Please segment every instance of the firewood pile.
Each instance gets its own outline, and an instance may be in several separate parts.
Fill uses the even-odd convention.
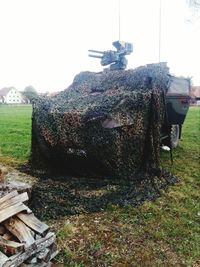
[[[30,209],[24,204],[28,200],[28,196],[27,192],[19,194],[16,190],[7,194],[0,198],[0,267],[33,266],[41,267],[42,266],[51,266],[51,260],[57,255],[58,251],[55,242],[56,237],[55,233],[49,231],[49,226],[37,219],[34,215]]]

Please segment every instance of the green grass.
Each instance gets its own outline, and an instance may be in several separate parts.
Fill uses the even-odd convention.
[[[62,262],[66,262],[66,266],[75,266],[80,263],[84,266],[139,266],[143,267],[147,266],[151,267],[164,266],[200,266],[200,157],[200,109],[195,107],[191,107],[184,125],[183,130],[182,139],[178,148],[173,151],[174,163],[172,167],[168,152],[162,152],[162,165],[168,168],[175,174],[181,178],[179,183],[172,187],[159,198],[154,201],[146,202],[138,208],[130,206],[122,208],[115,206],[109,205],[107,210],[98,213],[74,216],[66,218],[59,222],[59,234],[58,241],[61,249],[61,253],[57,260]],[[64,230],[66,226],[66,219],[68,219],[68,226],[66,231]],[[68,229],[72,229],[70,235]],[[62,231],[68,234],[66,237]],[[56,220],[53,224],[57,225]]]
[[[0,158],[1,162],[6,163],[12,164],[21,163],[27,160],[30,154],[31,136],[31,123],[32,105],[0,105]]]
[[[47,222],[57,231],[57,240],[60,250],[60,254],[56,257],[57,262],[64,262],[66,266],[120,266],[139,266],[143,267],[147,266],[152,267],[167,266],[191,266],[196,267],[200,266],[200,109],[197,107],[191,107],[183,127],[182,139],[178,148],[173,151],[174,161],[173,167],[171,166],[169,154],[163,151],[161,157],[162,165],[181,178],[179,183],[170,187],[168,191],[154,201],[147,201],[138,208],[127,206],[123,208],[109,204],[106,210],[95,213],[66,216],[61,219]],[[13,161],[18,164],[27,160],[30,152],[30,144],[31,106],[17,106],[19,107],[0,106],[0,142],[1,156],[0,160],[9,164]]]

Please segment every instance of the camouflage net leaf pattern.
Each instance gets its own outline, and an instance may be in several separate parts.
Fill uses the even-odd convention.
[[[79,174],[98,175],[109,175],[117,178],[130,179],[138,179],[140,173],[151,173],[153,169],[159,168],[160,150],[160,133],[165,114],[164,97],[168,89],[169,81],[169,72],[167,66],[160,64],[152,64],[132,70],[120,71],[115,71],[105,70],[99,73],[89,72],[82,72],[75,77],[72,85],[55,97],[51,98],[40,98],[33,104],[32,127],[32,147],[31,162],[35,167],[62,168],[67,172],[71,172]]]

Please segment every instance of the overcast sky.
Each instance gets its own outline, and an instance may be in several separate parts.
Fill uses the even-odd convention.
[[[23,90],[25,86],[32,85],[39,92],[63,90],[71,84],[75,75],[83,70],[98,71],[102,69],[98,59],[88,58],[88,49],[107,50],[112,48],[112,42],[119,39],[118,26],[119,0],[0,0],[0,87],[15,86],[18,90]],[[185,0],[162,0],[161,18],[161,61],[167,61],[172,74],[193,77],[193,84],[200,85],[200,19],[189,11]],[[129,63],[127,67],[132,68],[149,63],[158,62],[159,58],[159,6],[160,0],[121,0],[121,40],[133,43],[134,49],[132,55],[127,57]],[[192,23],[187,21],[192,19]]]

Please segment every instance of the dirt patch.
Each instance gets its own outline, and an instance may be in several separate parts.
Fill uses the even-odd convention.
[[[1,164],[0,165],[0,190],[0,196],[2,196],[11,191],[16,190],[21,193],[23,192],[27,192],[29,196],[30,199],[32,191],[32,186],[38,182],[38,180],[37,178],[30,175],[28,175],[19,171],[18,170],[11,167],[5,166]]]

